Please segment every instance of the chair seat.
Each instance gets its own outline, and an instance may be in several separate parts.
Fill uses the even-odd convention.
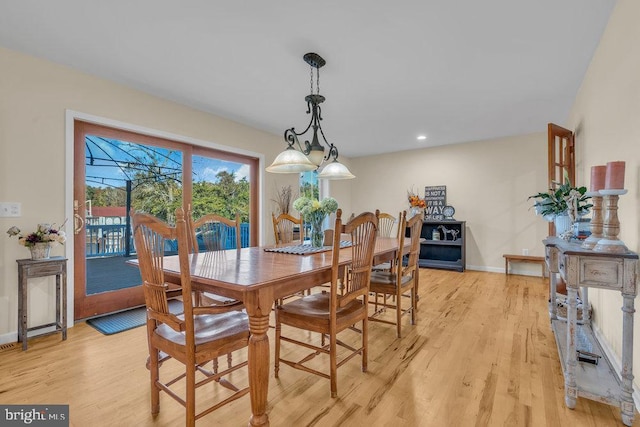
[[[236,339],[248,338],[249,334],[248,323],[248,317],[245,311],[233,311],[231,312],[214,315],[203,315],[195,316],[194,320],[195,336],[195,342],[196,346],[202,345],[206,344],[215,339],[217,341],[232,341]],[[155,335],[160,339],[172,342],[181,346],[186,344],[185,334],[174,330],[165,324],[161,324],[155,331]],[[184,319],[184,315],[179,315],[179,319]]]
[[[374,271],[371,273],[370,286],[370,290],[375,293],[375,288],[380,287],[395,289],[396,281],[396,277],[395,273],[383,271]],[[401,287],[408,283],[413,279],[412,276],[403,276],[401,280]]]
[[[379,264],[375,265],[372,267],[372,271],[388,271],[392,268],[390,262],[386,262]]]
[[[296,300],[278,307],[278,313],[281,323],[292,325],[301,328],[314,331],[323,331],[328,330],[330,317],[330,293],[322,292],[300,298]],[[349,326],[356,322],[362,315],[366,314],[366,309],[360,300],[354,300],[345,306],[337,309],[336,316],[338,320],[338,329]],[[305,327],[305,323],[310,321],[307,319],[312,319],[313,326]]]
[[[224,305],[233,304],[237,302],[237,300],[216,294],[208,292],[202,292],[200,297],[201,299],[201,304],[206,306],[207,305]]]

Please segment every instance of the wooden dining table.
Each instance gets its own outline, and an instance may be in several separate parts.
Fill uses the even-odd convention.
[[[265,247],[249,247],[245,248],[194,254],[190,255],[190,264],[192,288],[243,301],[249,320],[250,336],[248,346],[248,371],[252,414],[248,426],[269,426],[269,420],[266,412],[270,365],[269,340],[267,334],[269,327],[269,317],[275,300],[331,281],[332,250],[306,255],[279,253],[265,251]],[[374,265],[393,259],[398,249],[398,240],[394,238],[380,238],[376,238],[376,245],[374,253]],[[178,255],[165,257],[163,267],[167,281],[179,283],[180,273]],[[340,249],[340,265],[345,266],[351,261],[351,247]],[[408,252],[409,243],[403,249],[403,253]]]

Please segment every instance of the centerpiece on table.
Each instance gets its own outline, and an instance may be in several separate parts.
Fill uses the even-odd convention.
[[[426,207],[426,201],[422,198],[417,195],[413,189],[407,191],[407,196],[410,207],[411,217],[421,213]]]
[[[556,235],[567,239],[571,237],[571,231],[573,223],[583,216],[589,213],[589,209],[593,206],[588,200],[592,197],[587,195],[587,188],[583,186],[581,187],[572,187],[570,182],[568,181],[554,189],[532,195],[528,199],[532,198],[536,199],[534,206],[536,214],[543,216],[545,220],[554,222],[556,229]]]
[[[334,198],[330,197],[325,198],[321,201],[311,198],[303,196],[298,198],[294,201],[293,206],[302,216],[305,222],[309,223],[311,227],[311,243],[313,247],[322,247],[323,245],[324,236],[322,228],[322,225],[326,216],[336,211],[338,207],[338,203]]]
[[[63,244],[66,240],[66,236],[65,232],[51,224],[44,224],[38,224],[36,231],[24,235],[19,228],[15,226],[10,227],[6,232],[10,237],[17,236],[19,244],[29,248],[31,252],[31,257],[33,260],[42,259],[49,259],[51,246],[58,244]]]

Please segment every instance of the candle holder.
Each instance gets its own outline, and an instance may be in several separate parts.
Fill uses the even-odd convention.
[[[599,192],[603,195],[605,212],[603,226],[603,236],[593,248],[594,251],[599,252],[618,254],[628,252],[628,249],[622,241],[617,238],[620,231],[620,225],[617,213],[619,196],[627,193],[627,189],[604,189]]]
[[[603,221],[602,208],[603,198],[599,191],[591,191],[584,194],[592,198],[592,215],[590,223],[590,235],[582,244],[582,248],[589,249],[593,249],[596,245],[603,237]]]

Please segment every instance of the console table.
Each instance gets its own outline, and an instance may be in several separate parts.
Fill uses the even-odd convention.
[[[546,257],[550,273],[552,288],[555,288],[555,273],[559,273],[567,285],[568,310],[566,320],[557,318],[552,312],[551,320],[565,379],[565,404],[571,409],[575,408],[577,397],[583,397],[620,407],[622,420],[626,426],[632,426],[635,410],[632,394],[633,332],[634,299],[637,294],[638,255],[634,253],[614,254],[596,252],[581,248],[578,243],[569,243],[553,236],[544,240]],[[623,320],[622,343],[622,365],[620,376],[617,375],[593,333],[590,323],[586,321],[581,324],[577,323],[577,293],[579,287],[587,288],[592,287],[621,292],[623,299],[622,316]],[[555,305],[555,294],[552,300]]]
[[[52,258],[39,260],[25,259],[16,260],[18,267],[18,341],[22,343],[22,347],[23,351],[27,350],[28,331],[42,329],[48,327],[55,326],[55,330],[49,333],[61,332],[63,341],[67,339],[67,305],[66,301],[67,289],[67,259],[62,257],[50,257]],[[28,327],[28,279],[39,277],[56,275],[56,322],[30,327]]]

